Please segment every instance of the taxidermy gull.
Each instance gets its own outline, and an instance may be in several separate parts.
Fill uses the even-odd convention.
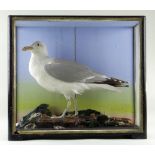
[[[40,41],[35,41],[32,45],[24,47],[22,51],[31,51],[31,57],[29,63],[29,71],[31,75],[36,81],[40,86],[51,92],[56,92],[61,94],[65,97],[67,101],[67,105],[66,108],[60,117],[61,118],[63,118],[68,110],[72,100],[74,104],[75,114],[76,117],[78,115],[77,102],[76,95],[82,94],[85,90],[92,89],[105,89],[115,91],[119,91],[120,87],[128,87],[128,82],[113,78],[102,75],[94,71],[83,65],[77,63],[73,61],[67,61],[48,57],[48,52],[45,44]]]

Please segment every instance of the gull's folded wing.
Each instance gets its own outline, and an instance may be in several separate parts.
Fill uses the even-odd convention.
[[[92,83],[96,81],[103,81],[106,77],[107,76],[100,75],[91,70],[85,66],[72,61],[56,60],[52,60],[45,65],[45,69],[47,73],[53,77],[62,81],[69,82],[86,82],[90,81]]]
[[[85,66],[72,61],[56,60],[52,60],[46,64],[45,67],[46,72],[53,77],[62,81],[67,82],[78,82],[96,84],[107,84],[116,87],[121,87],[128,86],[128,83],[124,81],[114,78],[109,78],[104,75],[99,74],[91,70],[87,67]]]

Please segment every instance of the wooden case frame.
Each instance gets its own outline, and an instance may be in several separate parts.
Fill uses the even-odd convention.
[[[145,16],[9,16],[10,26],[9,32],[10,36],[10,54],[9,67],[10,71],[9,78],[9,104],[8,108],[9,116],[9,140],[19,140],[40,139],[68,139],[99,138],[112,138],[110,139],[123,138],[142,139],[146,138],[146,109],[145,74],[145,20]],[[135,81],[136,79],[135,86],[135,102],[137,118],[139,122],[139,125],[133,128],[119,129],[114,129],[92,130],[54,130],[50,130],[22,131],[18,132],[15,127],[16,119],[16,86],[17,88],[16,79],[16,32],[15,21],[25,20],[36,21],[40,20],[43,21],[48,20],[46,21],[65,20],[96,20],[101,21],[105,20],[109,21],[137,21],[140,23],[134,27],[134,67]]]

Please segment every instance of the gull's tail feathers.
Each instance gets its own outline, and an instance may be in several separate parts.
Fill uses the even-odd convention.
[[[97,78],[99,77],[95,78],[95,77],[92,79],[93,78],[87,79],[88,80],[84,82],[86,83],[75,83],[73,88],[72,86],[72,91],[76,94],[77,94],[81,95],[85,90],[94,89],[103,89],[117,92],[121,92],[122,91],[122,87],[129,87],[128,82],[114,78],[107,78],[109,77],[104,78],[106,77],[102,78],[103,77]]]
[[[129,86],[128,82],[118,79],[110,77],[111,78],[106,77],[106,79],[104,76],[102,80],[100,79],[96,79],[95,77],[93,81],[87,81],[87,82],[91,88],[100,88],[113,91],[121,92],[122,88],[121,90],[121,87],[129,87]]]

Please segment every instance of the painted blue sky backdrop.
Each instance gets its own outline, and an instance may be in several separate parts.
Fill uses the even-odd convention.
[[[75,56],[75,46],[76,48],[76,59],[78,63],[81,63],[86,65],[98,72],[110,76],[122,79],[132,83],[133,79],[133,30],[132,26],[128,27],[129,26],[117,27],[119,26],[107,27],[102,26],[98,27],[91,27],[87,26],[83,27],[76,27],[76,42],[75,39],[75,31],[74,27],[70,26],[66,26],[64,27],[62,22],[62,28],[59,23],[59,27],[54,26],[50,27],[51,26],[45,27],[47,26],[40,27],[32,26],[34,27],[26,26],[17,26],[17,64],[18,80],[31,81],[32,79],[28,71],[28,65],[30,57],[31,52],[22,52],[22,48],[27,45],[29,45],[38,40],[43,41],[47,46],[49,53],[50,57],[59,58],[69,60],[74,60]]]

